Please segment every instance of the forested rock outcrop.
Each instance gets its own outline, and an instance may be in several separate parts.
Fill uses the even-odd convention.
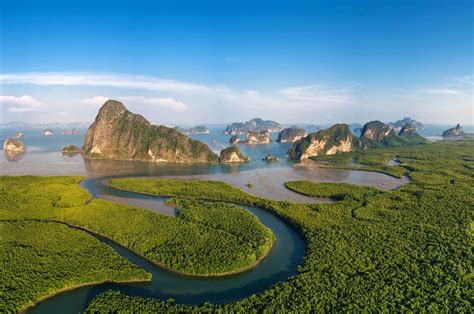
[[[286,128],[281,131],[278,135],[278,137],[277,142],[284,143],[291,143],[296,141],[308,135],[305,129],[301,128],[296,128],[290,127],[292,128]]]
[[[235,163],[246,162],[251,161],[249,157],[243,154],[238,146],[230,146],[221,151],[220,156],[220,162],[223,163]]]
[[[390,147],[407,146],[426,143],[428,141],[423,137],[417,133],[417,128],[415,125],[407,124],[404,125],[398,133],[396,129],[392,129],[390,126],[379,121],[372,121],[365,124],[362,130],[361,139],[366,147]]]
[[[17,139],[8,138],[10,139],[6,139],[3,144],[3,150],[7,152],[16,153],[23,153],[26,151],[26,147],[23,143],[23,142]]]
[[[442,136],[445,138],[460,138],[464,136],[464,133],[460,124],[457,124],[456,127],[452,128],[449,129],[443,132]]]
[[[264,131],[258,132],[251,132],[247,133],[246,140],[245,144],[268,144],[272,142],[271,135],[271,133],[265,130]]]
[[[154,162],[218,162],[218,156],[211,151],[208,146],[199,141],[190,139],[185,135],[169,127],[153,125],[141,115],[132,113],[119,101],[109,100],[101,108],[95,120],[87,130],[84,144],[82,149],[86,157],[96,159],[131,160]]]
[[[334,124],[331,128],[311,133],[307,136],[295,142],[288,152],[288,157],[292,159],[303,160],[313,156],[326,155],[334,154],[340,152],[349,152],[362,147],[361,141],[357,137],[353,136],[347,124]]]

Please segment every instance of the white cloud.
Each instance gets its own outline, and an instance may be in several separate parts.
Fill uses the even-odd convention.
[[[259,91],[250,89],[246,90],[245,89],[245,93],[251,95],[258,95],[259,93]]]
[[[452,81],[453,81],[460,84],[466,86],[464,85],[473,86],[474,84],[474,75],[470,74],[472,75],[467,75],[459,77],[453,78]]]
[[[415,92],[422,93],[432,94],[451,95],[461,95],[462,93],[456,90],[445,88],[439,88],[437,89],[430,89],[418,90]]]
[[[0,105],[8,107],[7,112],[17,113],[28,112],[37,112],[46,110],[46,105],[36,100],[32,97],[27,95],[21,96],[0,96]]]
[[[118,99],[131,104],[140,104],[156,106],[164,107],[176,111],[185,111],[189,108],[182,102],[176,100],[172,98],[159,98],[136,96],[126,96],[124,97],[118,97]]]
[[[24,73],[0,74],[0,83],[5,84],[29,84],[47,86],[60,85],[67,86],[86,86],[107,87],[133,89],[139,89],[155,91],[183,92],[206,93],[211,92],[212,88],[203,85],[144,76],[117,74],[103,74],[81,73],[52,73]]]
[[[83,103],[91,105],[101,105],[105,103],[109,98],[108,97],[100,96],[94,96],[96,97],[89,98],[82,100]]]
[[[308,85],[304,86],[300,86],[290,87],[280,90],[279,93],[289,99],[300,101],[304,101],[320,103],[333,103],[348,104],[353,102],[352,97],[350,90],[346,89],[333,89],[329,88],[325,85]]]

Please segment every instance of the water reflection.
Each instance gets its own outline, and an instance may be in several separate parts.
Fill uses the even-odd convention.
[[[22,160],[24,158],[25,154],[24,152],[20,152],[6,151],[4,149],[4,156],[6,161],[11,162],[18,162]]]

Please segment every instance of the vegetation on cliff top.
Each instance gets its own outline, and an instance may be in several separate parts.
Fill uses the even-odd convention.
[[[95,120],[87,131],[83,147],[84,154],[89,158],[123,160],[136,160],[156,162],[218,162],[218,156],[212,152],[206,144],[189,138],[175,129],[162,126],[151,125],[143,116],[129,112],[121,102],[109,100],[101,108]]]

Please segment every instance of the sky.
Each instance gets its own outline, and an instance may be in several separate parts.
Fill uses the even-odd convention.
[[[0,0],[0,122],[21,121],[35,123],[92,121],[101,105],[108,99],[119,99],[133,112],[141,113],[153,123],[179,125],[243,121],[256,117],[287,123],[327,124],[341,122],[392,121],[409,116],[425,123],[450,124],[474,124],[473,94],[474,82],[474,2],[461,0],[297,1],[84,1]]]

